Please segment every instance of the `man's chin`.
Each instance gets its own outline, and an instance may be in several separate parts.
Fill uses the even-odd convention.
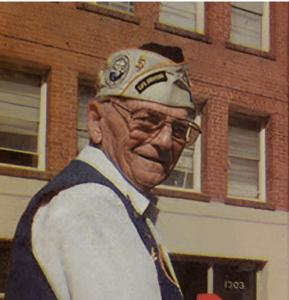
[[[164,181],[166,177],[165,174],[162,174],[150,172],[140,170],[134,174],[134,186],[135,184],[137,188],[146,193],[147,193],[156,186],[160,184]]]

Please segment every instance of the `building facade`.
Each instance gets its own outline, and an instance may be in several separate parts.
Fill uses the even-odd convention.
[[[198,293],[215,293],[225,300],[262,300],[289,299],[288,208],[288,3],[269,2],[187,2],[183,3],[171,2],[101,2],[7,3],[0,3],[0,241],[0,299],[5,297],[11,244],[17,223],[31,197],[69,163],[88,141],[85,104],[94,94],[98,71],[103,68],[110,53],[126,48],[135,48],[150,42],[181,47],[189,67],[189,78],[198,113],[196,121],[200,124],[203,133],[193,147],[185,150],[172,175],[154,191],[159,196],[157,224],[169,250],[186,299],[195,299]]]

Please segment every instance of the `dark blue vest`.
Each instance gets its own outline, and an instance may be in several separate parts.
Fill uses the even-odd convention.
[[[56,177],[33,197],[21,218],[17,227],[13,243],[12,252],[12,265],[8,285],[8,291],[6,295],[6,300],[57,300],[55,295],[32,252],[31,237],[31,230],[33,218],[40,206],[48,202],[61,191],[73,186],[84,183],[96,183],[104,185],[110,188],[119,196],[126,208],[130,218],[137,230],[147,250],[151,253],[156,253],[154,257],[162,298],[164,300],[182,300],[183,298],[179,289],[167,274],[158,247],[149,227],[148,226],[143,215],[139,215],[133,207],[129,199],[124,196],[112,183],[95,169],[89,165],[79,160],[74,160]]]

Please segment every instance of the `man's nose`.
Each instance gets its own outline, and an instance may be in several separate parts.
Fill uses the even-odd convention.
[[[171,122],[168,122],[168,120],[165,124],[156,135],[151,142],[152,145],[158,146],[160,150],[167,150],[171,149],[173,143],[172,134],[172,127]]]

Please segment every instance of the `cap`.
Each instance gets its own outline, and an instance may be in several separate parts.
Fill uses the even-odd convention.
[[[100,89],[95,97],[100,101],[107,99],[107,96],[118,96],[135,99],[150,101],[169,106],[184,107],[194,109],[194,105],[192,100],[188,76],[188,63],[176,63],[165,57],[153,52],[139,49],[127,49],[112,54],[108,59],[106,69],[99,72],[99,83]]]

